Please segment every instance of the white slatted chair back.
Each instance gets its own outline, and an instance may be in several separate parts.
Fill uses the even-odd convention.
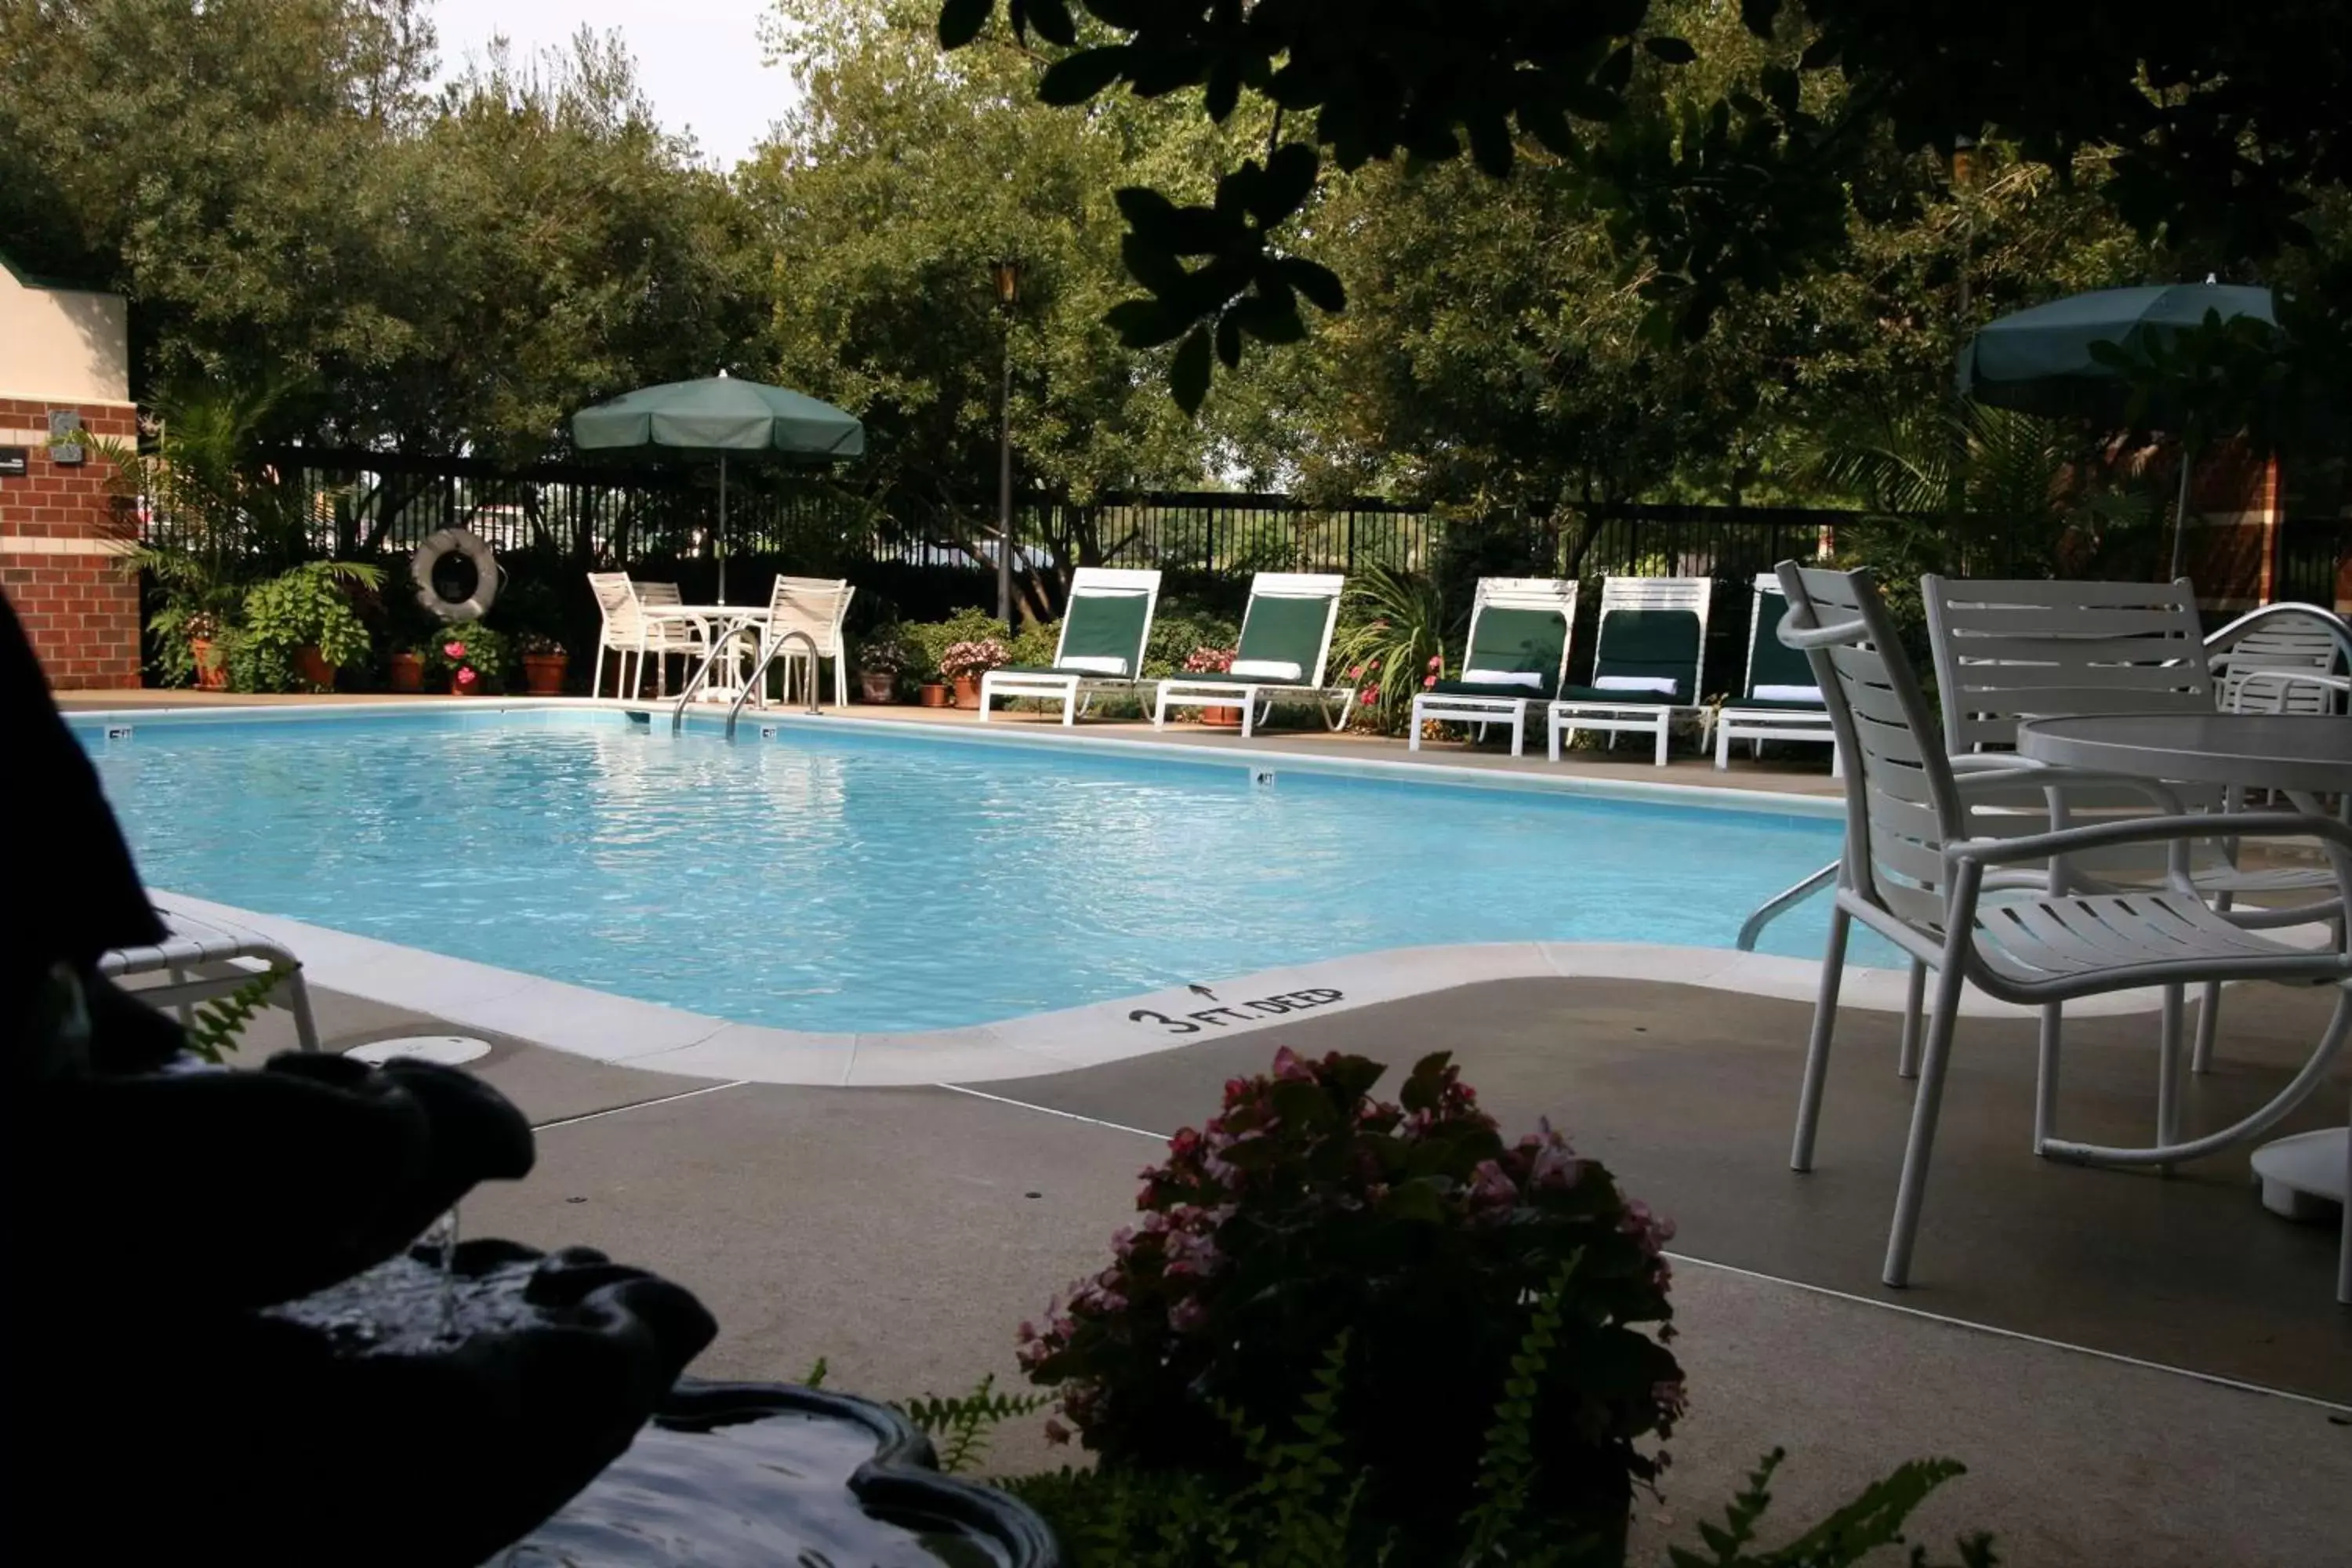
[[[1713,579],[1703,577],[1605,576],[1594,628],[1596,660],[1607,652],[1608,617],[1621,610],[1686,611],[1695,615],[1699,624],[1688,700],[1695,705],[1702,700],[1708,619],[1713,595]]]
[[[2343,677],[2352,669],[2352,630],[2330,612],[2317,605],[2271,606],[2266,613],[2221,628],[2208,642],[2210,661],[2219,681],[2218,702],[2226,710],[2328,715],[2343,710],[2343,696],[2326,686],[2261,679],[2265,671]]]
[[[683,605],[681,591],[674,582],[641,581],[631,579],[631,584],[641,605],[668,606]]]
[[[636,647],[643,634],[645,623],[639,613],[639,601],[625,573],[588,573],[588,580],[603,617],[602,646],[606,647]]]
[[[781,574],[774,579],[770,602],[770,618],[763,637],[766,647],[772,647],[789,632],[797,631],[808,637],[814,645],[817,658],[838,658],[842,651],[842,630],[855,590],[846,580],[789,577]],[[803,651],[796,640],[793,650]]]
[[[2020,718],[2095,712],[2210,712],[2214,703],[2193,587],[2186,578],[2168,584],[1972,580],[1927,575],[1921,578],[1948,747],[1951,752],[2013,749]]]
[[[1790,646],[1804,647],[1848,765],[1846,876],[1854,891],[1920,931],[1939,935],[1945,913],[1945,843],[1967,836],[1967,821],[1943,744],[1872,574],[1804,567],[1790,560],[1778,566],[1775,575],[1790,605],[1780,635]]]
[[[1301,685],[1322,688],[1340,602],[1347,583],[1344,574],[1260,572],[1253,576],[1249,598],[1318,598],[1326,602],[1323,629],[1314,667],[1302,678]]]

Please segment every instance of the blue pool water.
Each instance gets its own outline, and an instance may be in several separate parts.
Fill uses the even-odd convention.
[[[1264,786],[1237,761],[1191,763],[782,725],[770,741],[629,724],[619,715],[541,712],[135,725],[123,740],[78,723],[149,883],[161,888],[740,1021],[814,1030],[904,1030],[978,1023],[1320,958],[1411,945],[1546,939],[1652,942],[1729,947],[1748,910],[1835,855],[1831,821],[1286,771]],[[1817,957],[1827,917],[1818,900],[1771,928],[1766,951]]]

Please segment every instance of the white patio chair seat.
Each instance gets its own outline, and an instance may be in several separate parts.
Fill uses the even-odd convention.
[[[2342,969],[2333,954],[2290,947],[2221,917],[2195,896],[2178,892],[2093,895],[1988,905],[1979,911],[1976,927],[1978,956],[1991,972],[2017,985],[2060,985],[2072,977],[2103,973],[2120,963],[2156,965],[2248,958],[2282,959],[2283,972],[2332,978]]]
[[[300,1049],[311,1052],[320,1048],[299,958],[274,939],[215,917],[196,914],[163,900],[150,900],[167,933],[161,942],[113,950],[100,955],[96,967],[100,974],[116,979],[161,973],[170,976],[164,984],[136,988],[136,995],[152,1006],[173,1009],[185,1022],[192,1004],[230,994],[272,968],[282,974],[268,1001],[292,1014]],[[230,973],[190,975],[189,970],[223,968]],[[257,962],[261,969],[245,967]]]

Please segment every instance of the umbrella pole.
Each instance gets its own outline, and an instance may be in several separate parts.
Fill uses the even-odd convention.
[[[2188,526],[2191,473],[2194,457],[2193,450],[2184,442],[2170,561],[2168,581],[2178,580],[2181,575],[2186,530]]]
[[[717,602],[721,605],[726,604],[726,558],[727,459],[723,451],[719,460],[719,506],[718,525],[715,544],[717,559]]]

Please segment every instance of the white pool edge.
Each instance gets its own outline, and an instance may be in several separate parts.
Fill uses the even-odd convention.
[[[164,891],[172,904],[262,933],[295,952],[310,984],[572,1055],[697,1079],[851,1087],[999,1082],[1080,1069],[1256,1031],[1302,1016],[1339,1013],[1499,980],[1562,978],[1650,981],[1801,1003],[1815,997],[1819,966],[1814,961],[1671,944],[1532,942],[1405,948],[1328,959],[983,1025],[908,1033],[813,1033],[741,1023]],[[1899,1012],[1906,987],[1902,971],[1849,968],[1840,1000],[1847,1008]],[[2154,1011],[2158,994],[2147,990],[2069,1004],[2077,1016]],[[1966,1016],[2032,1016],[2032,1013],[1968,990],[1961,1009]]]

